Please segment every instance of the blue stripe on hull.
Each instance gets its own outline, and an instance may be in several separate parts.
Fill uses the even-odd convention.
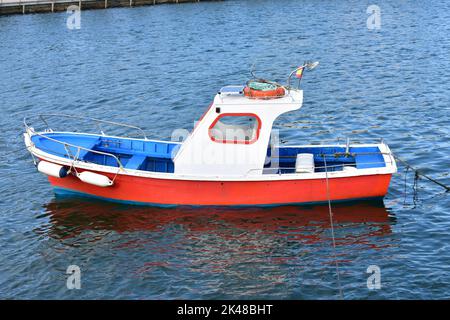
[[[241,205],[187,205],[167,204],[163,204],[148,202],[143,202],[123,200],[119,200],[110,198],[102,197],[94,195],[59,187],[54,187],[54,191],[56,195],[71,197],[75,196],[94,199],[122,204],[142,206],[149,206],[165,208],[184,207],[226,207],[230,208],[235,207],[235,208],[248,207],[259,207],[266,208],[284,206],[300,206],[323,205],[328,203],[327,201],[309,202],[282,203],[280,204],[263,204]],[[370,201],[381,201],[384,197],[369,197],[365,198],[356,198],[340,200],[332,200],[331,203],[345,203],[349,202]]]

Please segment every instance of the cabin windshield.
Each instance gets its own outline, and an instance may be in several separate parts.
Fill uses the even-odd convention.
[[[256,141],[258,137],[259,129],[261,125],[259,118],[255,115],[249,114],[240,115],[228,114],[223,114],[214,121],[209,130],[210,137],[213,141],[221,143],[252,143]]]

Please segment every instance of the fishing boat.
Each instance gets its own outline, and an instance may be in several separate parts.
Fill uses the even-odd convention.
[[[24,137],[25,144],[32,156],[38,171],[46,175],[56,193],[80,195],[133,204],[168,206],[186,205],[193,206],[263,206],[303,204],[382,198],[386,195],[392,175],[397,171],[396,163],[390,150],[383,140],[370,143],[347,139],[325,144],[286,145],[277,143],[273,128],[274,121],[282,114],[300,109],[303,102],[303,91],[299,85],[304,72],[314,69],[319,63],[307,62],[290,73],[286,85],[254,77],[244,85],[228,85],[218,91],[209,107],[183,141],[162,141],[149,139],[141,128],[102,119],[85,118],[73,115],[49,114],[35,116],[44,124],[43,129],[35,129],[28,119],[24,119],[25,130]],[[110,135],[101,130],[97,133],[74,132],[63,130],[56,130],[48,125],[48,118],[58,119],[87,120],[102,126],[110,125],[140,132],[142,137]],[[292,76],[298,77],[298,86],[291,85]]]

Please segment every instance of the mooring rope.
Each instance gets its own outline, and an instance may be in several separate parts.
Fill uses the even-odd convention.
[[[415,206],[418,201],[419,199],[418,196],[418,186],[419,176],[418,172],[415,172],[414,178],[413,189],[413,202]]]
[[[404,185],[404,200],[403,204],[404,206],[406,205],[407,191],[407,178],[409,170],[409,167],[407,167],[405,168]]]
[[[326,180],[327,196],[329,213],[331,229],[333,248],[336,270],[337,277],[339,289],[340,298],[344,300],[343,293],[343,292],[340,279],[339,267],[337,259],[336,248],[336,244],[334,230],[333,214],[332,212],[330,194],[329,187],[328,172],[327,167],[326,158],[324,155],[324,160],[325,170]]]
[[[392,155],[396,160],[400,162],[408,169],[410,169],[414,171],[415,173],[415,179],[416,179],[420,176],[425,178],[434,183],[446,189],[446,191],[447,193],[450,189],[450,187],[441,182],[436,180],[436,179],[430,177],[421,172],[421,170],[414,167],[409,164],[409,163],[392,153]]]
[[[6,157],[5,158],[11,155],[16,154],[20,152],[23,152],[24,150],[24,148],[21,148],[14,150],[4,154],[1,154],[0,157],[2,158]]]

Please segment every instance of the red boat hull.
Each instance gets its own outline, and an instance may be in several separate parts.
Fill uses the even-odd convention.
[[[133,176],[119,175],[116,179],[114,185],[110,187],[99,187],[85,183],[73,176],[62,178],[56,178],[49,176],[49,182],[60,191],[68,191],[112,201],[141,204],[158,205],[224,205],[228,206],[251,205],[274,205],[312,203],[319,203],[327,201],[326,179],[296,180],[252,181],[201,181],[146,178]],[[335,201],[353,200],[384,197],[387,192],[392,174],[383,174],[381,175],[372,175],[329,179],[329,186],[330,200]]]

